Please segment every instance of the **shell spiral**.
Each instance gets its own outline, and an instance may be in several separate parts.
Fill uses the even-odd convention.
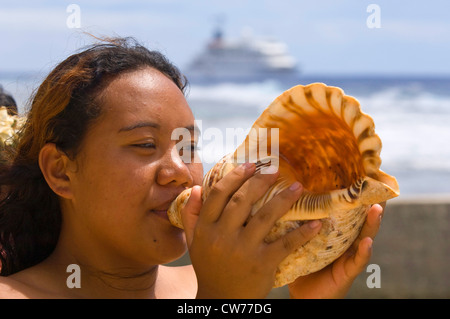
[[[257,163],[257,172],[262,172],[267,166],[276,165],[280,173],[277,181],[253,207],[251,215],[257,214],[259,208],[295,181],[301,182],[305,190],[299,199],[282,218],[278,220],[265,240],[271,242],[298,227],[307,220],[318,219],[322,220],[322,227],[318,235],[286,257],[278,267],[274,287],[282,286],[293,281],[298,277],[320,270],[334,261],[346,251],[358,236],[366,218],[366,213],[372,204],[383,202],[399,195],[399,189],[396,179],[380,170],[381,160],[380,155],[382,143],[376,132],[373,119],[361,111],[360,104],[355,98],[345,95],[342,89],[319,83],[314,83],[306,86],[298,85],[284,92],[271,103],[256,120],[245,140],[234,152],[227,155],[206,174],[203,180],[203,200],[207,199],[210,188],[237,165],[248,161]],[[187,200],[190,190],[185,190],[172,204],[168,212],[170,219],[175,226],[182,228],[180,212]]]

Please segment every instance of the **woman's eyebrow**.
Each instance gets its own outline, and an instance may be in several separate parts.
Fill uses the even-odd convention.
[[[153,128],[160,129],[160,125],[156,123],[152,122],[139,122],[119,129],[119,133],[122,132],[127,132],[136,129],[147,127]]]
[[[153,128],[160,129],[160,125],[158,123],[150,122],[139,122],[125,127],[119,129],[119,133],[122,132],[128,132],[135,129],[143,128],[148,127]],[[191,125],[184,127],[184,128],[192,132],[194,132],[194,134],[200,134],[200,129],[195,125]]]

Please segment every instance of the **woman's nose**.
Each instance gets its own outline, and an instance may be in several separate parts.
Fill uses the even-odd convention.
[[[161,185],[167,185],[171,184],[175,186],[180,186],[188,187],[192,186],[193,182],[193,178],[191,173],[188,167],[184,162],[178,151],[176,147],[174,147],[170,150],[168,150],[162,159],[160,168],[157,175],[157,183]]]

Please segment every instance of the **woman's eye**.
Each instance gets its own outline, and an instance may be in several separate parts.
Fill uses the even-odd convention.
[[[142,143],[138,144],[133,144],[134,148],[135,147],[146,149],[154,148],[156,147],[154,143]]]
[[[190,147],[191,152],[195,152],[199,150],[199,148],[197,144],[191,144]]]
[[[179,148],[179,153],[180,157],[182,157],[184,161],[190,163],[195,159],[197,155],[195,154],[198,152],[199,148],[196,143],[192,143],[192,144],[183,145],[183,146]]]

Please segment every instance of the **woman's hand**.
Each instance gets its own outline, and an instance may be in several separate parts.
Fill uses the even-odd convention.
[[[277,267],[281,261],[297,247],[305,243],[317,234],[320,229],[320,222],[308,223],[296,229],[274,242],[267,244],[264,239],[279,218],[286,213],[302,192],[302,188],[298,182],[280,193],[267,203],[247,222],[253,204],[264,195],[269,188],[276,180],[278,173],[272,174],[255,174],[255,164],[243,164],[232,171],[212,187],[210,194],[202,205],[200,197],[201,193],[201,187],[194,187],[190,199],[182,213],[182,217],[189,249],[190,257],[197,276],[198,284],[198,298],[265,298],[272,288]]]
[[[365,268],[372,254],[372,244],[380,225],[385,203],[380,204],[382,205],[377,204],[372,206],[368,212],[367,218],[359,236],[353,244],[343,255],[330,265],[319,271],[299,278],[288,286],[291,298],[342,298],[346,295],[355,279]]]

